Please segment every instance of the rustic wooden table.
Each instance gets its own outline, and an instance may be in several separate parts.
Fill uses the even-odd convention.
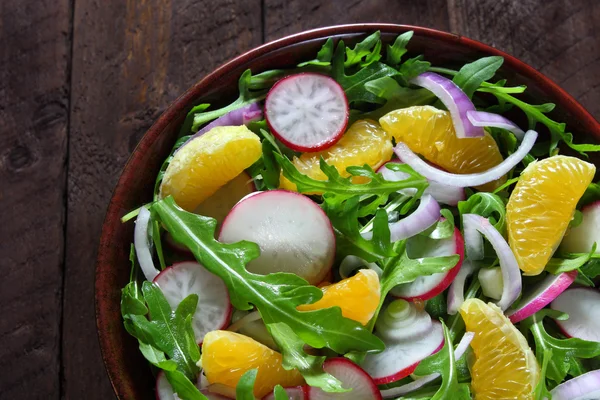
[[[137,0],[2,0],[0,4],[0,225],[0,258],[5,274],[0,289],[0,398],[73,398],[106,399],[114,396],[99,354],[94,315],[93,285],[96,250],[105,210],[120,170],[145,131],[173,99],[206,73],[231,58],[266,41],[314,27],[355,22],[385,22],[420,25],[458,33],[489,43],[518,57],[547,74],[583,103],[596,117],[600,117],[600,1],[592,0],[346,0]]]

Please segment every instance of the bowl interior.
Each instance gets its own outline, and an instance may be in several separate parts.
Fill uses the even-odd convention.
[[[103,228],[99,250],[96,277],[96,306],[98,331],[102,351],[109,377],[119,398],[134,399],[152,398],[154,382],[152,372],[140,353],[135,339],[127,334],[122,324],[120,312],[120,289],[128,282],[130,269],[129,250],[133,235],[133,223],[122,224],[119,219],[129,211],[151,200],[155,177],[178,135],[178,130],[187,113],[193,105],[207,102],[217,106],[227,104],[237,97],[237,82],[241,73],[249,68],[255,73],[274,68],[291,67],[302,61],[313,58],[327,37],[333,37],[351,44],[376,30],[381,30],[384,44],[389,44],[400,33],[414,29],[415,34],[409,45],[409,55],[424,54],[426,59],[434,64],[458,69],[465,63],[486,55],[502,55],[506,59],[498,76],[508,79],[510,85],[523,84],[529,86],[524,99],[534,103],[552,102],[558,104],[551,117],[564,122],[579,142],[599,141],[600,125],[577,102],[548,79],[533,69],[510,56],[490,47],[463,37],[424,28],[384,24],[359,24],[326,28],[305,32],[275,41],[244,54],[221,67],[197,83],[171,105],[141,140],[123,171],[112,197]],[[527,124],[520,114],[517,119],[523,124]]]

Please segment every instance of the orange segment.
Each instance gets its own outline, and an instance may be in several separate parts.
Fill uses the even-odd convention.
[[[372,270],[363,269],[353,276],[328,286],[320,287],[323,292],[323,297],[313,304],[297,306],[297,309],[301,311],[307,311],[323,309],[335,306],[341,307],[342,315],[347,318],[352,319],[366,325],[373,316],[380,300],[380,285],[379,278],[376,272]]]
[[[516,186],[509,199],[506,210],[507,225],[509,242],[521,270],[527,275],[536,275],[542,272],[554,252],[560,243],[573,216],[577,203],[592,180],[595,173],[595,166],[574,157],[560,156],[554,156],[538,162],[531,163],[523,172]]]
[[[251,177],[245,172],[242,173],[217,190],[214,194],[202,202],[194,211],[194,213],[214,218],[221,223],[237,202],[247,195],[255,191],[255,188]]]
[[[476,138],[457,138],[452,121],[449,113],[431,106],[414,106],[393,111],[382,117],[379,121],[383,129],[387,132],[398,142],[403,142],[414,152],[418,153],[428,161],[451,173],[464,174],[483,172],[501,163],[503,158],[494,139],[486,131],[485,136]],[[478,189],[488,191],[492,191],[505,181],[505,177],[500,180],[483,185]]]
[[[159,193],[162,198],[172,195],[179,206],[186,210],[191,211],[225,184],[237,176],[256,161],[262,154],[260,138],[244,126],[227,126],[223,127],[215,127],[203,135],[190,141],[175,154],[166,171]]]
[[[252,369],[258,370],[254,388],[254,393],[257,398],[261,398],[272,391],[278,383],[284,387],[302,385],[305,381],[297,370],[285,370],[282,365],[282,355],[279,353],[248,337],[234,332],[218,330],[210,332],[205,336],[202,346],[202,367],[207,379],[210,384],[220,384],[231,388],[235,388],[239,380],[244,373]]]
[[[480,400],[514,399],[523,400],[535,399],[533,392],[540,378],[540,369],[535,357],[525,338],[505,316],[497,306],[491,303],[486,304],[482,301],[474,298],[465,301],[459,311],[466,325],[467,330],[475,333],[471,346],[475,355],[475,361],[471,369],[471,387],[475,399]]]
[[[359,120],[353,124],[336,144],[321,152],[305,153],[299,157],[295,157],[292,161],[295,166],[301,173],[318,180],[327,180],[326,176],[320,169],[320,157],[323,157],[328,164],[334,166],[343,178],[351,175],[345,171],[348,166],[362,166],[366,163],[375,170],[392,157],[392,142],[386,132],[375,122],[370,120]],[[296,186],[282,175],[279,186],[283,189],[296,191]]]

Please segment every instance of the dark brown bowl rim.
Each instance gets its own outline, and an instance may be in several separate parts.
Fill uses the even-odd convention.
[[[600,138],[600,124],[582,105],[550,79],[529,65],[502,51],[477,41],[458,35],[433,29],[416,26],[376,23],[365,23],[331,26],[310,30],[291,35],[262,45],[247,52],[220,66],[195,84],[171,104],[142,138],[126,164],[112,195],[103,226],[100,243],[104,243],[112,232],[109,222],[120,218],[117,199],[127,196],[126,182],[141,168],[140,154],[148,150],[169,122],[189,106],[203,91],[204,87],[224,76],[239,65],[244,64],[255,58],[284,47],[306,41],[324,38],[336,35],[362,34],[378,30],[382,32],[398,34],[411,30],[417,35],[433,38],[460,45],[475,51],[504,57],[504,63],[523,75],[528,77],[544,88],[554,99],[560,99],[560,106],[579,120],[582,128]],[[98,295],[99,292],[106,292],[107,276],[112,264],[100,246],[97,259],[95,288],[96,320],[101,352],[108,375],[116,395],[120,398],[122,393],[126,392],[126,384],[119,375],[120,366],[117,360],[108,354],[114,354],[113,344],[110,333],[102,329],[104,322],[109,316],[104,298]]]

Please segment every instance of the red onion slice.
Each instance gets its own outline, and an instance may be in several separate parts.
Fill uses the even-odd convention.
[[[532,148],[538,136],[537,132],[530,130],[525,135],[523,140],[518,149],[501,163],[485,172],[468,174],[454,174],[443,171],[429,165],[413,152],[410,149],[406,144],[399,142],[393,150],[400,159],[400,160],[412,167],[418,173],[427,179],[438,182],[443,182],[445,185],[459,187],[470,187],[479,186],[496,180],[503,176],[524,159]]]
[[[137,218],[135,222],[134,237],[134,244],[136,255],[142,271],[147,280],[152,282],[159,272],[155,267],[153,260],[149,242],[149,235],[150,211],[143,207],[141,207]]]
[[[432,382],[441,376],[438,372],[419,378],[412,382],[395,388],[381,390],[382,397],[386,399],[395,398],[415,391]],[[474,337],[474,332],[465,332],[465,333],[454,351],[454,355],[456,360],[460,359],[464,355]]]
[[[236,126],[245,125],[252,121],[262,119],[263,115],[262,110],[259,104],[255,102],[244,106],[240,108],[233,110],[209,123],[193,135],[178,149],[174,152],[176,153],[184,146],[192,140],[200,136],[209,131],[213,128],[219,126]]]
[[[571,400],[600,399],[600,370],[594,370],[571,379],[555,387],[550,393],[552,396],[552,400]]]
[[[458,273],[449,288],[447,300],[447,312],[450,316],[456,314],[464,301],[464,288],[466,280],[475,270],[475,268],[471,261],[465,259]]]
[[[456,136],[460,138],[468,138],[485,136],[483,128],[473,125],[467,117],[467,111],[477,111],[467,95],[451,80],[432,72],[425,72],[410,81],[413,84],[429,90],[439,98],[449,111],[454,125]]]
[[[441,216],[439,204],[435,201],[431,195],[423,195],[419,205],[415,211],[408,216],[396,222],[389,224],[391,242],[402,240],[416,235],[424,231],[436,223]],[[373,236],[373,231],[361,233],[364,239],[371,240]]]
[[[523,140],[524,135],[524,131],[511,121],[504,117],[498,114],[481,111],[475,111],[471,110],[466,113],[467,117],[472,125],[479,127],[489,127],[500,128],[508,130],[514,134],[518,140]]]
[[[463,226],[475,229],[487,239],[495,250],[497,254],[502,272],[503,283],[502,298],[496,303],[502,310],[506,310],[518,297],[521,293],[522,285],[520,270],[515,257],[507,242],[492,224],[487,219],[475,214],[463,214]]]

